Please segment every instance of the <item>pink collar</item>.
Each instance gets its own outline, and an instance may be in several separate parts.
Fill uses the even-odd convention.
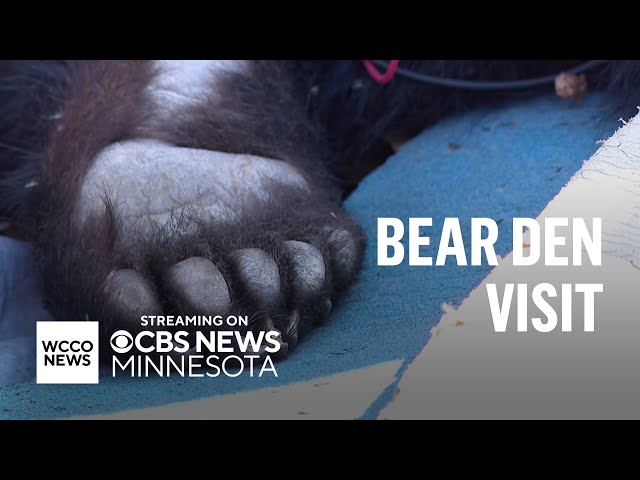
[[[392,81],[394,77],[399,64],[399,60],[391,60],[388,66],[386,71],[382,74],[378,71],[376,67],[371,60],[362,60],[363,64],[367,71],[374,80],[379,84],[384,85]]]

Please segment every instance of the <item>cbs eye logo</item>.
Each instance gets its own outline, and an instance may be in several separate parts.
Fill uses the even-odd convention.
[[[121,354],[126,353],[132,349],[134,342],[132,335],[128,332],[124,330],[118,330],[112,334],[110,341],[111,346],[113,350],[117,353]]]

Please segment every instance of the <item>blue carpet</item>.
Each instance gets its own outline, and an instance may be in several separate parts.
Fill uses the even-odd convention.
[[[440,320],[442,303],[458,305],[489,271],[489,267],[457,267],[453,261],[442,267],[376,266],[376,230],[378,217],[432,217],[435,225],[428,230],[436,244],[444,217],[459,217],[465,239],[469,237],[471,217],[488,216],[501,223],[496,252],[501,255],[508,253],[511,239],[511,217],[520,216],[535,217],[597,148],[596,140],[607,138],[616,129],[619,115],[605,95],[590,94],[582,106],[552,96],[521,102],[500,110],[480,111],[450,119],[424,132],[406,145],[384,165],[366,179],[346,203],[347,208],[363,226],[369,237],[365,266],[358,282],[332,315],[332,322],[318,329],[303,342],[291,358],[277,365],[279,376],[194,379],[171,378],[136,380],[101,378],[100,385],[36,385],[34,380],[0,389],[0,418],[42,418],[102,413],[224,394],[311,379],[391,360],[410,360],[427,341],[430,330]],[[391,393],[391,388],[366,411],[365,418],[373,418]],[[6,292],[0,282],[0,306]],[[7,317],[28,315],[14,310]],[[0,326],[9,320],[0,316]],[[0,363],[3,348],[0,343]]]

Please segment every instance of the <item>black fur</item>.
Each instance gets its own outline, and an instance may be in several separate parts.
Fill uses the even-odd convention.
[[[477,91],[440,87],[422,83],[397,75],[391,83],[383,86],[376,83],[364,70],[360,61],[294,61],[290,63],[291,75],[298,79],[298,94],[305,102],[309,113],[325,130],[327,139],[341,160],[340,172],[346,188],[352,188],[372,168],[380,164],[392,151],[384,145],[391,139],[405,140],[449,114],[463,112],[485,104],[495,106],[511,101],[553,91],[553,85],[534,89],[499,91]],[[577,61],[453,60],[401,60],[401,67],[415,71],[448,78],[475,80],[516,80],[554,74],[581,63]],[[620,104],[635,107],[640,101],[640,61],[611,61],[599,68],[587,73],[590,89],[609,89],[619,96]]]

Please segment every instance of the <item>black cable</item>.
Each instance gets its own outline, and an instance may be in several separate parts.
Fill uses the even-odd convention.
[[[475,90],[496,90],[530,88],[556,82],[555,81],[557,74],[529,79],[513,81],[481,81],[454,79],[434,76],[415,72],[401,67],[397,67],[396,74],[410,79],[439,86]],[[608,60],[591,60],[578,65],[564,72],[570,74],[579,74],[596,67],[605,64]],[[382,68],[386,69],[390,63],[378,60],[372,60],[373,63]]]

